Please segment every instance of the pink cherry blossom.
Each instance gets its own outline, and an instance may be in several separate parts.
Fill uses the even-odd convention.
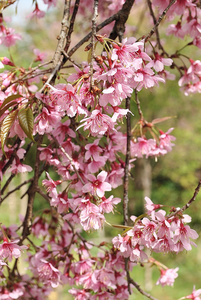
[[[12,28],[3,28],[5,29],[1,32],[0,33],[0,44],[2,44],[6,46],[6,47],[10,47],[14,45],[15,44],[17,40],[21,40],[21,36],[18,34],[16,34],[14,29]]]
[[[43,18],[45,16],[45,12],[40,10],[37,3],[36,2],[35,8],[32,13],[27,16],[27,18],[35,18],[33,17],[39,18]]]
[[[113,121],[108,115],[104,114],[101,113],[100,110],[96,109],[94,109],[90,117],[84,119],[83,118],[81,122],[85,122],[77,128],[77,130],[82,127],[84,127],[84,130],[90,129],[90,132],[92,136],[104,135],[107,132],[115,130]]]
[[[1,243],[0,246],[0,255],[1,257],[9,260],[10,261],[12,261],[12,258],[19,258],[21,255],[21,251],[24,249],[28,249],[28,247],[24,245],[20,246],[17,243],[20,241],[18,240],[12,241],[10,242],[5,238],[2,245]]]
[[[196,290],[194,286],[193,291],[190,295],[189,295],[182,298],[182,299],[185,298],[185,299],[200,300],[201,298],[201,289]]]
[[[54,267],[51,263],[43,259],[40,259],[40,261],[37,267],[37,272],[38,270],[39,277],[43,282],[48,283],[54,288],[56,288],[59,284],[60,278],[60,274],[59,270]]]
[[[52,6],[56,6],[57,2],[57,0],[43,0],[44,3],[48,5],[48,9],[49,8]]]
[[[179,268],[178,267],[174,269],[166,269],[168,270],[161,269],[161,275],[156,284],[159,285],[159,284],[163,286],[167,285],[169,286],[173,286],[175,280],[178,276],[177,271],[178,273]]]
[[[87,177],[91,182],[86,183],[83,187],[82,190],[84,193],[88,193],[87,192],[97,196],[102,197],[104,196],[105,191],[111,191],[111,185],[107,182],[105,181],[107,176],[107,172],[105,171],[101,171],[97,176],[97,180],[96,177],[93,175],[87,175]]]
[[[86,207],[82,209],[80,216],[80,220],[81,224],[86,231],[89,230],[94,229],[96,230],[101,228],[105,220],[104,216],[100,213],[100,211],[99,207],[89,201],[88,201],[85,206]]]

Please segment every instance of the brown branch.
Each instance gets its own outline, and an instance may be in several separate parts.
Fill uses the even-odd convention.
[[[140,120],[143,121],[144,119],[143,113],[141,109],[140,102],[138,97],[138,93],[136,89],[135,90],[135,101],[137,105],[138,112],[140,117]]]
[[[56,138],[52,135],[51,136],[52,138],[55,142],[58,147],[70,162],[73,169],[79,179],[83,185],[85,184],[77,169],[76,168],[73,160],[61,145],[60,146]]]
[[[46,194],[38,187],[37,186],[37,190],[36,190],[38,194],[40,194],[49,204],[50,202],[50,197]]]
[[[169,218],[170,218],[180,213],[182,213],[187,209],[189,208],[191,204],[195,201],[198,194],[200,190],[201,186],[201,180],[200,180],[196,188],[195,189],[194,193],[192,197],[182,208],[175,211],[167,216]]]
[[[63,20],[62,18],[61,27],[60,34],[59,34],[57,47],[53,58],[53,64],[55,68],[56,70],[59,63],[60,63],[62,58],[61,57],[62,52],[64,49],[66,42],[66,38],[68,31],[69,27],[70,9],[70,0],[65,0],[64,5]]]
[[[117,14],[116,22],[115,23],[112,31],[110,34],[109,38],[115,40],[118,36],[121,43],[123,35],[125,31],[125,24],[127,20],[130,13],[130,11],[135,1],[136,0],[126,0],[122,7],[122,8]]]
[[[30,179],[25,181],[12,190],[10,191],[1,199],[0,204],[11,194],[20,189],[21,187],[30,182],[34,179],[32,178]],[[11,176],[14,175],[15,176],[13,173]]]
[[[68,56],[71,57],[81,46],[91,38],[92,34],[92,32],[89,33],[78,43],[68,52]],[[97,32],[106,26],[111,23],[115,20],[117,19],[118,15],[118,13],[115,14],[108,18],[96,27],[96,32]]]
[[[64,50],[67,53],[68,50],[71,42],[71,37],[73,30],[76,16],[78,11],[80,0],[76,0],[75,3],[74,8],[70,22],[69,31],[68,29],[67,38],[66,44]],[[65,62],[65,58],[64,57],[62,64],[63,65],[64,65],[66,61]]]
[[[124,187],[123,206],[124,224],[124,225],[128,225],[128,201],[129,203],[128,195],[129,177],[129,169],[130,151],[131,132],[131,115],[129,111],[127,114],[127,118],[126,122],[127,126],[127,143],[126,154],[124,172]],[[127,97],[126,100],[126,109],[130,110],[130,97]]]
[[[154,13],[152,6],[152,4],[150,0],[147,0],[147,2],[149,9],[151,15],[153,20],[155,26],[157,24],[157,20]],[[157,42],[159,49],[161,49],[163,52],[164,50],[161,44],[160,39],[158,28],[157,26],[155,30],[157,41]]]
[[[143,290],[142,289],[138,283],[136,282],[135,282],[130,276],[129,281],[132,285],[134,285],[135,288],[143,295],[149,299],[154,300],[158,300],[158,299],[154,297],[147,293]]]
[[[157,28],[167,13],[170,8],[177,0],[172,0],[170,3],[160,16],[158,20],[147,36],[145,36],[145,42],[155,33]]]
[[[28,200],[26,213],[25,218],[23,223],[23,227],[22,238],[21,242],[30,234],[30,230],[29,227],[30,226],[33,214],[33,205],[36,192],[37,192],[39,175],[40,175],[39,167],[40,161],[39,157],[40,153],[40,151],[37,147],[36,154],[35,162],[34,175],[33,180],[27,192],[28,196]],[[41,136],[39,136],[38,141],[38,145],[40,145],[42,141],[43,137]]]
[[[94,0],[93,14],[92,23],[92,27],[91,44],[91,50],[90,48],[91,53],[90,70],[90,89],[92,88],[94,83],[93,78],[93,65],[94,59],[95,47],[95,43],[96,27],[96,21],[98,14],[98,4],[99,0]]]
[[[194,192],[193,197],[189,200],[187,204],[182,207],[181,210],[182,212],[187,209],[188,209],[190,205],[194,202],[200,190],[201,186],[201,180],[200,180]]]

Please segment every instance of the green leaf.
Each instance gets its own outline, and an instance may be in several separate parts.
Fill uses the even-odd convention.
[[[14,102],[11,102],[6,105],[5,105],[3,109],[0,109],[0,117],[4,114],[6,110],[10,108],[12,106],[18,104],[16,101],[12,101]]]
[[[10,113],[10,114],[5,117],[1,124],[0,130],[0,134],[1,146],[2,150],[5,156],[4,147],[5,143],[7,138],[9,134],[10,129],[12,126],[16,118],[17,114],[17,112],[19,111],[15,110]]]
[[[19,110],[18,115],[19,123],[22,129],[29,138],[34,142],[35,142],[34,138],[33,137],[33,130],[34,120],[33,113],[30,107],[26,108],[23,108]]]
[[[0,112],[4,106],[10,102],[14,100],[22,97],[22,95],[18,94],[14,94],[16,95],[12,95],[8,97],[5,99],[0,107]]]

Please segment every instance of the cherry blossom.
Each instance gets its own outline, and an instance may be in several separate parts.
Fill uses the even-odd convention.
[[[166,269],[168,270],[161,269],[161,275],[157,282],[156,283],[158,286],[159,284],[163,286],[167,285],[172,286],[173,286],[175,280],[178,276],[177,271],[178,273],[179,268],[178,267],[174,269]]]
[[[8,261],[12,261],[13,257],[15,258],[19,258],[21,256],[21,252],[23,249],[27,249],[28,247],[24,245],[20,246],[17,243],[20,241],[18,240],[17,240],[9,242],[7,238],[4,238],[3,244],[0,244],[0,253],[1,257],[10,260]]]

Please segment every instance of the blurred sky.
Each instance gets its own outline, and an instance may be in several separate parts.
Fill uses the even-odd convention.
[[[3,14],[4,18],[7,17],[11,17],[11,19],[8,23],[12,26],[14,24],[23,26],[26,22],[27,16],[29,14],[34,10],[35,6],[35,5],[32,0],[17,0],[16,3],[7,8],[3,11]],[[37,0],[38,4],[40,10],[46,11],[47,9],[47,5],[41,0]]]

